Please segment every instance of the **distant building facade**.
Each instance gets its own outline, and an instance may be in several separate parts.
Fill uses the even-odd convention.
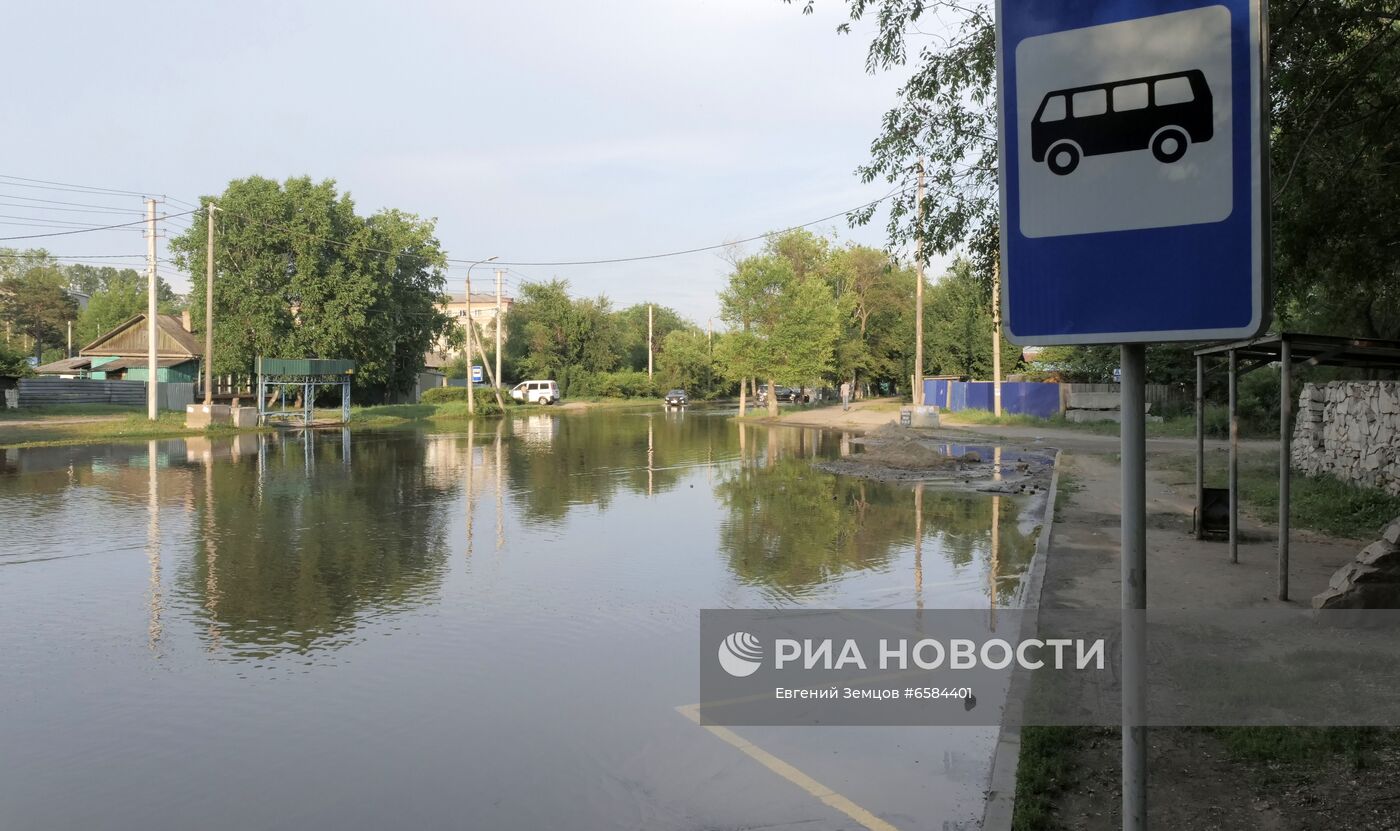
[[[458,349],[450,349],[445,339],[439,342],[437,350],[429,358],[429,366],[441,366],[457,355],[466,353],[465,337],[469,320],[474,320],[482,340],[481,347],[489,352],[494,348],[497,326],[502,325],[513,304],[512,298],[503,296],[500,303],[501,317],[498,321],[495,294],[473,293],[469,300],[462,292],[448,295],[448,301],[438,307],[454,322],[464,335],[463,346]],[[507,341],[507,333],[503,328],[501,336],[502,344]]]

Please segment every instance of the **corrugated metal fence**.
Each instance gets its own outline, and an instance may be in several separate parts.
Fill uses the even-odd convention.
[[[1046,382],[1002,382],[1002,411],[1011,414],[1024,414],[1044,418],[1049,418],[1061,414],[1066,407],[1069,395],[1081,393],[1106,393],[1116,396],[1120,390],[1119,384],[1065,384]],[[940,379],[925,379],[925,402],[953,412],[967,409],[993,411],[994,384],[989,381],[959,381]],[[1187,401],[1189,395],[1184,388],[1163,384],[1147,384],[1146,398],[1154,412],[1159,412],[1169,403]]]
[[[41,377],[20,379],[18,383],[18,407],[27,408],[71,404],[112,404],[139,407],[145,406],[147,385],[145,381],[70,379]],[[186,382],[159,384],[160,409],[181,410],[194,400],[194,384]]]

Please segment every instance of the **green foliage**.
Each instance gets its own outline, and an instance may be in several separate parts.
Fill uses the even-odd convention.
[[[463,387],[435,387],[423,391],[419,397],[420,403],[429,404],[452,402],[467,402],[467,389]],[[491,392],[485,392],[486,397],[491,397]]]
[[[925,292],[925,373],[930,374],[965,375],[977,379],[990,379],[993,374],[993,341],[994,333],[991,288],[975,275],[972,264],[964,258],[959,258],[942,278]],[[1020,364],[1020,348],[1000,338],[1002,369],[1004,373],[1014,372]]]
[[[61,347],[66,344],[67,324],[78,317],[78,306],[66,290],[66,280],[60,268],[47,260],[47,254],[38,251],[35,256],[15,262],[12,258],[0,257],[10,261],[0,281],[0,318],[13,334],[23,335],[31,339],[33,346],[32,355],[42,358],[45,347]]]
[[[280,183],[259,177],[235,180],[217,197],[214,372],[249,373],[257,356],[350,358],[357,361],[356,397],[375,400],[390,392],[410,389],[423,365],[423,357],[452,324],[436,306],[445,288],[445,257],[436,238],[433,222],[395,210],[384,210],[366,218],[357,215],[349,195],[337,193],[334,181],[313,182],[308,176]],[[206,214],[199,212],[189,230],[169,243],[178,266],[196,275],[205,272]],[[197,326],[203,319],[203,292],[193,293],[192,312]]]
[[[1273,210],[1275,305],[1280,321],[1295,329],[1387,338],[1400,338],[1400,258],[1397,254],[1396,216],[1400,216],[1400,156],[1394,140],[1400,126],[1400,29],[1393,0],[1276,0],[1269,6],[1272,114],[1271,155]]]
[[[555,280],[541,283],[527,282],[522,284],[519,297],[507,318],[508,334],[507,351],[517,379],[556,379],[565,397],[586,394],[576,391],[572,377],[583,378],[578,373],[606,372],[615,368],[620,361],[621,343],[609,300],[605,297],[575,299],[569,297],[567,281]]]
[[[1396,257],[1395,217],[1400,213],[1400,171],[1393,139],[1400,127],[1400,36],[1392,0],[1276,0],[1269,5],[1270,43],[1272,234],[1274,244],[1275,316],[1281,328],[1386,338],[1400,338],[1400,258]],[[987,279],[997,246],[998,230],[995,44],[992,4],[987,0],[843,0],[852,21],[875,21],[865,68],[871,74],[911,65],[896,106],[887,112],[872,143],[869,161],[856,170],[863,181],[885,180],[902,188],[889,203],[888,235],[892,246],[910,245],[921,238],[926,249],[943,252],[966,245],[982,279]],[[948,33],[910,53],[909,41],[930,18]],[[923,212],[916,210],[913,182],[921,158],[929,179]],[[863,224],[874,217],[875,206],[852,213],[850,221]],[[804,0],[802,9],[809,13],[817,0]],[[849,22],[837,30],[850,33]]]
[[[692,328],[675,330],[669,333],[661,343],[658,358],[658,387],[673,388],[677,387],[700,394],[708,389],[715,374],[708,339],[704,333]]]
[[[10,376],[27,377],[33,374],[27,356],[19,349],[0,340],[0,376]]]
[[[639,303],[617,312],[616,321],[622,367],[638,371],[645,371],[647,367],[647,314],[648,304]],[[696,328],[675,310],[665,306],[652,304],[653,346],[658,349],[671,332]]]
[[[567,373],[569,386],[568,391],[564,393],[566,397],[581,398],[652,398],[658,395],[658,386],[644,371],[624,370],[613,372],[590,372],[576,369]]]
[[[842,328],[835,350],[835,376],[839,379],[854,379],[858,382],[894,382],[902,385],[912,370],[913,314],[911,299],[915,292],[915,275],[912,268],[896,264],[885,251],[853,244],[830,252],[826,274],[836,300]]]
[[[439,405],[444,404],[462,404],[461,415],[467,415],[465,408],[468,398],[467,387],[435,387],[423,391],[419,398],[421,404]],[[475,397],[474,406],[478,415],[501,415],[501,408],[497,403],[493,391],[488,387],[475,388]],[[509,407],[513,401],[503,390],[502,395],[502,403]]]
[[[834,368],[834,350],[838,334],[838,315],[833,291],[814,266],[812,248],[798,235],[787,249],[796,260],[775,252],[745,258],[737,264],[726,289],[721,292],[721,316],[736,333],[743,333],[722,351],[722,365],[728,373],[751,367],[759,378],[799,383],[824,376]],[[772,252],[784,250],[787,234],[769,244]],[[733,346],[742,344],[748,355],[739,356]]]
[[[146,313],[148,306],[147,278],[133,270],[105,268],[98,270],[102,275],[102,281],[90,295],[87,307],[80,315],[74,329],[75,349],[88,344],[136,315]],[[158,310],[163,314],[172,314],[179,310],[178,300],[162,279],[157,290]],[[70,268],[69,279],[73,279]]]
[[[458,354],[442,368],[447,379],[466,379],[470,377],[472,364],[465,354]]]

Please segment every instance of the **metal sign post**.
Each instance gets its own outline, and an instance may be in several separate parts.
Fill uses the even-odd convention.
[[[1113,4],[1055,0],[1031,3],[998,0],[996,14],[1001,212],[1002,315],[1009,340],[1021,345],[1120,344],[1122,496],[1121,508],[1123,739],[1123,829],[1146,828],[1146,682],[1145,345],[1149,343],[1252,338],[1268,326],[1265,17],[1261,0],[1125,0]]]

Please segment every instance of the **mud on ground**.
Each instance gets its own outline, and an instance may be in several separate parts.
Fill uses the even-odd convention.
[[[953,439],[935,430],[909,428],[889,423],[850,441],[854,451],[850,455],[816,464],[817,468],[828,472],[883,481],[936,483],[950,488],[1010,494],[1034,494],[1047,490],[1053,472],[1054,450],[1043,446],[1030,447],[1001,445],[1000,462],[992,442],[969,446],[966,439]]]

